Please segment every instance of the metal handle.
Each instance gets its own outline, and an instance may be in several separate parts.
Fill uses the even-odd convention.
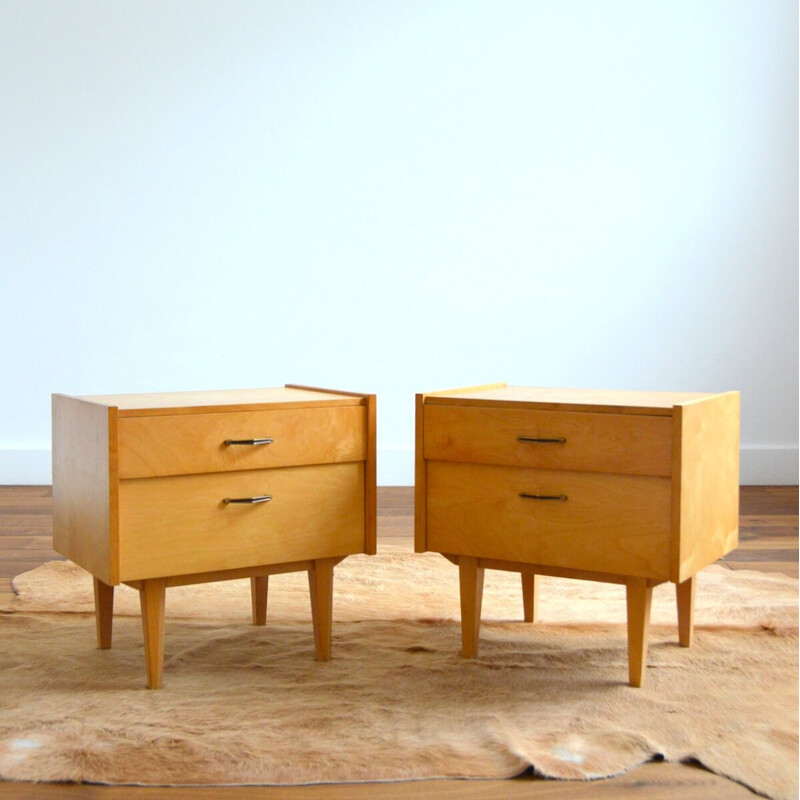
[[[521,442],[534,443],[556,443],[561,444],[566,443],[566,438],[564,437],[545,438],[539,437],[518,436],[517,440]]]
[[[567,501],[568,497],[565,495],[544,495],[525,493],[520,493],[519,497],[526,499],[538,500],[553,501]]]
[[[230,439],[226,439],[224,442],[225,445],[264,445],[273,443],[274,439],[269,437],[265,438],[260,438],[236,440]]]
[[[222,502],[225,504],[255,504],[269,502],[273,497],[269,495],[262,495],[264,496],[259,496],[240,498],[224,498]]]

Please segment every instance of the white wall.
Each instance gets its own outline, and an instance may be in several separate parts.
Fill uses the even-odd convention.
[[[296,382],[379,393],[379,483],[412,484],[413,393],[501,379],[515,384],[743,392],[743,482],[797,483],[798,7],[791,0],[559,0],[269,0],[73,0],[3,0],[0,11],[0,483],[49,483],[50,392],[90,393],[262,386]]]

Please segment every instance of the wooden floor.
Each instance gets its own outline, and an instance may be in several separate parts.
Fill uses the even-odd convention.
[[[509,800],[516,798],[565,798],[609,800],[613,798],[719,800],[756,797],[747,789],[696,766],[653,762],[619,778],[584,783],[543,780],[530,775],[508,781],[423,781],[400,783],[330,785],[299,787],[205,787],[201,788],[113,787],[93,785],[13,783],[0,781],[0,800],[11,798],[34,798],[38,800],[92,798],[103,800],[151,800],[164,797],[173,800],[304,800],[355,800],[441,798],[445,800]],[[740,547],[721,562],[730,569],[756,569],[798,576],[798,487],[742,487],[740,509]],[[12,594],[11,577],[60,556],[51,550],[51,487],[22,487],[0,486],[0,599],[5,600]],[[413,490],[404,486],[378,489],[378,541],[408,541],[409,550],[413,550]]]

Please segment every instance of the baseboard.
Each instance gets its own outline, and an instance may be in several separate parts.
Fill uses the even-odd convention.
[[[740,481],[741,485],[798,485],[798,447],[750,447],[744,446],[740,452]],[[20,448],[0,449],[0,485],[49,485],[52,481],[50,449]],[[414,451],[412,447],[402,448],[378,449],[378,462],[377,479],[380,486],[411,486],[414,482]]]
[[[414,449],[410,447],[404,448],[397,447],[395,448],[378,448],[377,457],[377,482],[379,486],[414,486]]]
[[[800,481],[798,480],[799,452],[798,447],[756,447],[742,446],[740,453],[740,485],[797,485]]]
[[[0,449],[0,485],[47,485],[52,484],[51,449],[20,448],[10,449]]]

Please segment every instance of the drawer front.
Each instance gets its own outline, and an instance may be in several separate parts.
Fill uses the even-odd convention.
[[[672,417],[621,414],[427,405],[424,412],[424,458],[438,460],[636,475],[669,476],[671,471],[672,445]]]
[[[366,419],[364,406],[347,406],[183,415],[120,418],[119,423],[119,472],[121,478],[132,478],[257,469],[286,466],[361,461],[366,457]],[[238,440],[265,439],[272,441],[262,444],[224,444],[229,440]]]
[[[670,481],[665,478],[611,475],[439,462],[427,463],[427,549],[454,555],[465,555],[625,575],[669,579],[670,547]],[[524,494],[567,499],[537,499],[520,497]]]
[[[157,478],[135,479],[120,481],[119,540],[120,580],[130,580],[338,556],[364,551],[365,528],[364,464],[354,463]],[[241,498],[270,495],[271,501],[252,505],[225,503],[223,498]]]

